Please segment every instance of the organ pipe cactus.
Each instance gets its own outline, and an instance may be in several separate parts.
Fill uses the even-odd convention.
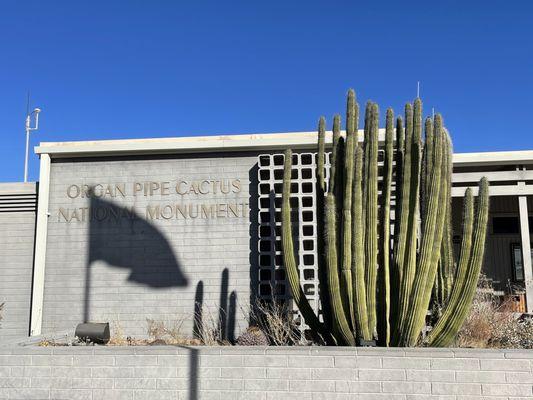
[[[326,186],[326,142],[325,119],[320,118],[318,133],[316,218],[317,222],[318,271],[322,318],[315,314],[302,289],[293,241],[290,203],[291,191],[292,153],[286,150],[283,183],[282,214],[282,245],[284,265],[294,301],[311,331],[328,343],[353,346],[358,341],[376,339],[381,346],[414,346],[419,342],[432,296],[445,308],[426,339],[430,346],[446,346],[452,342],[469,311],[483,260],[489,201],[487,179],[481,179],[475,210],[472,189],[467,189],[464,203],[463,242],[458,263],[455,267],[451,236],[451,195],[452,149],[451,140],[440,115],[424,120],[420,98],[405,106],[405,121],[399,116],[395,123],[393,110],[387,110],[384,141],[380,158],[379,109],[374,102],[366,105],[362,143],[358,131],[359,107],[351,89],[348,93],[346,117],[346,133],[342,136],[340,116],[334,118],[328,182]],[[425,133],[422,139],[423,124]]]

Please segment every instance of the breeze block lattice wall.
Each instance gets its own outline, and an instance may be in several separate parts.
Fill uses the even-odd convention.
[[[281,244],[281,213],[282,185],[284,162],[284,154],[263,154],[258,157],[258,167],[259,194],[258,198],[259,222],[258,226],[259,232],[258,252],[259,278],[258,295],[260,299],[290,299],[289,287],[286,283]],[[292,183],[291,190],[291,204],[295,243],[299,261],[300,277],[304,291],[316,313],[320,312],[317,267],[317,222],[315,213],[316,191],[316,153],[306,153],[293,153]],[[329,154],[326,154],[326,176],[329,176]]]
[[[259,215],[258,219],[259,239],[258,245],[259,287],[257,292],[260,299],[271,300],[271,299],[284,300],[290,299],[290,290],[286,281],[281,244],[281,215],[282,183],[284,163],[284,154],[262,154],[258,156],[258,180],[259,184],[258,209]],[[291,214],[301,282],[305,293],[315,311],[320,315],[318,270],[317,269],[317,217],[315,213],[316,191],[316,153],[303,152],[293,154],[291,197]],[[383,156],[383,148],[378,150],[378,163],[379,195],[381,195]],[[394,233],[395,188],[393,184],[391,203],[391,237]],[[325,153],[325,169],[326,191],[328,187],[330,164],[330,152]],[[294,308],[299,325],[301,321],[299,312]],[[307,326],[301,326],[302,330],[306,330]]]

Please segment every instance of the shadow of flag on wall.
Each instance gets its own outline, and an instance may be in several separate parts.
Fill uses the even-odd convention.
[[[90,306],[90,296],[92,275],[91,266],[95,261],[103,261],[111,266],[130,270],[128,281],[154,288],[183,287],[188,285],[187,279],[183,273],[169,242],[158,228],[131,209],[117,205],[107,200],[92,196],[90,200],[89,225],[89,253],[87,259],[85,290],[84,322],[88,322]]]

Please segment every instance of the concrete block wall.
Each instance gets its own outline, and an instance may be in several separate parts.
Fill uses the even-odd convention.
[[[273,400],[286,399],[312,400],[377,399],[419,400],[426,399],[453,400],[524,400],[533,398],[533,351],[517,350],[423,349],[388,349],[309,347],[188,347],[61,347],[49,348],[27,347],[0,347],[0,399],[113,399],[136,400],[174,399],[187,400],[210,399],[222,400],[233,399]]]
[[[232,302],[236,304],[236,332],[248,325],[240,307],[249,303],[252,270],[251,266],[257,257],[251,257],[250,233],[252,221],[249,216],[234,218],[166,218],[146,219],[146,207],[227,203],[246,203],[246,214],[256,185],[249,185],[256,175],[257,154],[243,153],[227,153],[214,155],[131,157],[100,159],[58,160],[51,163],[50,194],[43,315],[43,334],[49,334],[72,329],[87,316],[90,321],[110,321],[115,328],[119,325],[125,335],[139,337],[146,336],[148,318],[174,325],[180,325],[184,334],[191,334],[196,301],[200,301],[211,312],[204,318],[217,320],[217,313],[221,303],[227,304],[228,313]],[[201,194],[191,192],[183,196],[176,193],[175,186],[177,181],[236,180],[240,181],[240,191],[225,194],[220,191]],[[117,221],[110,217],[102,221],[79,221],[75,217],[68,223],[59,213],[59,209],[78,210],[84,207],[103,207],[126,213]],[[81,196],[70,198],[67,193],[69,186],[125,184],[125,195],[107,196],[91,200]],[[159,191],[147,196],[143,190],[134,195],[132,188],[135,182],[169,182],[169,194],[165,195]],[[138,218],[130,220],[132,206]]]
[[[0,188],[0,304],[4,303],[3,318],[0,322],[0,342],[28,335],[30,314],[35,226],[35,217],[36,187],[35,183],[1,183]]]

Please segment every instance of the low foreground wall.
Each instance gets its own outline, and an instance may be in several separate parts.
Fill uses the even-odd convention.
[[[294,399],[300,400],[329,399],[447,399],[451,400],[496,399],[533,399],[533,351],[440,349],[385,349],[313,347],[276,348],[240,347],[87,347],[60,347],[48,348],[11,346],[0,348],[0,399],[126,399],[130,400],[187,399],[251,399],[255,400]]]

